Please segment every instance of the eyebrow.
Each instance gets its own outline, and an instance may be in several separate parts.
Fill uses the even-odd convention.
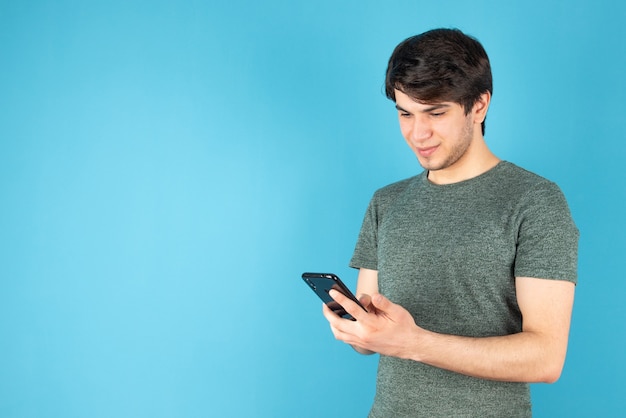
[[[422,113],[427,113],[445,108],[449,108],[450,106],[449,104],[441,103],[437,104],[434,104],[420,111]],[[396,104],[395,108],[399,111],[407,113],[411,113],[400,106]]]

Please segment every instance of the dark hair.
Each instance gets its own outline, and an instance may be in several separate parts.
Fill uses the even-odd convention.
[[[446,101],[458,103],[464,108],[465,114],[469,114],[481,95],[487,92],[492,93],[492,75],[488,57],[483,47],[476,39],[465,34],[457,29],[435,29],[406,39],[397,46],[390,57],[386,73],[385,86],[386,96],[395,102],[395,88],[418,101],[428,103]],[[482,129],[484,135],[485,125],[483,120]]]

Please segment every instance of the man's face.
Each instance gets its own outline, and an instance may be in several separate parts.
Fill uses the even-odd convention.
[[[472,112],[466,115],[462,106],[453,102],[446,102],[427,104],[418,102],[396,89],[396,105],[398,113],[401,132],[407,143],[417,157],[419,162],[423,168],[431,172],[442,170],[454,171],[461,168],[466,161],[468,152],[472,144],[475,132],[474,119]]]

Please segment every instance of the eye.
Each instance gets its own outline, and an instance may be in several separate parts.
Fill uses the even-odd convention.
[[[404,118],[408,118],[412,115],[410,113],[404,112],[399,112],[400,117]]]
[[[432,112],[431,115],[433,117],[440,117],[444,115],[445,115],[446,112],[444,111],[440,112]]]

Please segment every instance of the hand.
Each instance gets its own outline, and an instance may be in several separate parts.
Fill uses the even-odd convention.
[[[359,351],[368,351],[375,352],[385,355],[403,358],[411,358],[411,351],[417,347],[420,333],[424,331],[417,326],[410,313],[401,306],[393,303],[381,294],[363,295],[359,299],[368,312],[363,311],[358,305],[338,291],[331,290],[329,295],[357,320],[355,321],[344,319],[334,314],[328,307],[324,305],[323,312],[330,325],[335,338],[353,346]]]

